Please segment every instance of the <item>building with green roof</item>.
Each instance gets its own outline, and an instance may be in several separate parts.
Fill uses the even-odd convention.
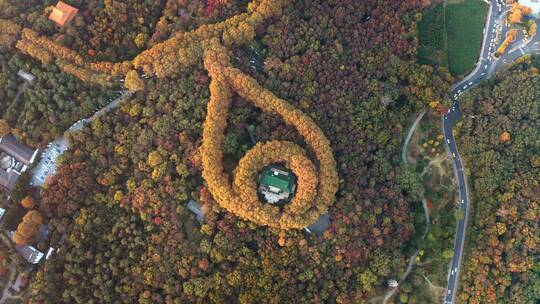
[[[289,202],[292,198],[296,189],[296,177],[290,170],[278,165],[271,165],[265,168],[264,168],[259,177],[259,191],[266,201],[272,204],[281,204]]]

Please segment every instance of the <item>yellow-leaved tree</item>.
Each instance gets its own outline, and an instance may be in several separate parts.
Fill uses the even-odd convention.
[[[131,91],[140,91],[144,90],[145,86],[144,81],[140,78],[138,74],[135,70],[130,70],[127,74],[125,78],[125,84],[124,82],[126,89],[127,89]]]

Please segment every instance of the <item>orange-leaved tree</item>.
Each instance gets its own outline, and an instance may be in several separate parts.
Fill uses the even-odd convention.
[[[25,245],[30,243],[34,239],[38,232],[39,228],[43,221],[41,214],[37,211],[31,210],[23,217],[22,222],[18,225],[17,229],[14,234],[13,238],[14,242],[18,245]]]

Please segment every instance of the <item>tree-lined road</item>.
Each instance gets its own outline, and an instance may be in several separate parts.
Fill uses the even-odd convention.
[[[444,303],[454,303],[454,300],[457,288],[466,232],[466,226],[469,213],[469,196],[466,178],[462,161],[453,135],[452,130],[456,123],[462,116],[457,100],[462,93],[483,80],[489,77],[494,70],[489,68],[493,63],[494,53],[496,50],[497,41],[502,35],[502,30],[505,22],[504,17],[508,9],[506,6],[499,1],[493,0],[489,2],[489,9],[486,21],[480,54],[476,67],[469,75],[452,87],[451,94],[453,105],[447,114],[443,116],[442,121],[443,133],[445,137],[446,147],[449,154],[452,158],[455,177],[459,187],[459,209],[462,213],[464,217],[457,221],[453,255],[449,270],[447,287],[444,296]]]
[[[450,265],[447,288],[444,295],[444,304],[450,304],[454,303],[457,289],[466,232],[466,226],[469,215],[469,193],[463,164],[456,145],[452,130],[462,115],[457,100],[462,93],[489,77],[496,71],[505,65],[527,54],[540,53],[540,33],[527,40],[517,39],[511,45],[508,52],[497,58],[494,55],[498,46],[502,41],[508,28],[506,21],[506,15],[510,8],[501,0],[489,0],[489,7],[479,59],[475,69],[466,77],[452,87],[451,94],[453,105],[449,111],[442,119],[442,125],[448,153],[453,160],[454,171],[459,188],[459,210],[464,216],[457,221],[457,226],[454,245],[454,254]]]

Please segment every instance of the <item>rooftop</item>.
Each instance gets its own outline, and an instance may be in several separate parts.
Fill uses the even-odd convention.
[[[204,213],[202,212],[200,204],[196,201],[192,199],[190,199],[187,205],[188,210],[189,210],[195,214],[198,221],[201,223],[204,221]]]
[[[0,138],[0,189],[9,192],[13,189],[17,180],[20,176],[34,160],[37,154],[38,150],[34,150],[18,142],[13,135],[8,135]]]
[[[17,252],[27,261],[32,264],[36,264],[40,262],[44,255],[44,254],[35,248],[35,247],[27,245],[16,245],[14,246]],[[14,231],[10,231],[7,233],[11,240],[13,241]]]
[[[20,77],[26,81],[31,82],[35,79],[35,76],[29,73],[24,71],[25,70],[20,69],[17,74]]]
[[[15,159],[27,165],[31,164],[35,158],[37,154],[37,150],[32,149],[18,142],[13,135],[8,135],[0,138],[0,150],[5,152],[11,156]]]
[[[17,180],[20,176],[19,174],[14,171],[7,172],[7,171],[0,169],[0,185],[4,191],[10,192],[14,187]]]
[[[68,25],[78,12],[78,9],[75,8],[61,1],[59,1],[49,17],[49,19],[53,21],[58,25],[62,27]]]
[[[288,170],[280,166],[272,165],[264,169],[260,175],[259,190],[268,202],[273,204],[283,200],[287,201],[291,196],[295,189],[295,176]]]

